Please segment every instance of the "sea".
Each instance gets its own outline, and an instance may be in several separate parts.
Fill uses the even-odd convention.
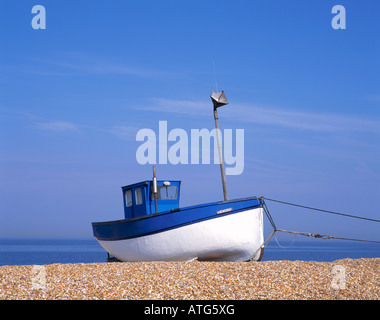
[[[0,239],[0,266],[9,265],[42,265],[58,263],[98,263],[107,261],[107,253],[98,243],[95,239]],[[380,258],[380,244],[376,243],[368,243],[348,241],[315,239],[312,241],[303,241],[279,242],[278,239],[272,239],[266,247],[262,261],[279,260],[293,260],[311,261],[330,262],[341,259],[349,258],[353,259],[364,258]]]

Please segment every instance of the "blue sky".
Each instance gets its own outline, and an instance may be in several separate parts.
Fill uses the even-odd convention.
[[[91,222],[123,218],[121,186],[152,178],[152,166],[138,164],[135,155],[140,143],[135,140],[138,129],[149,128],[158,131],[158,120],[168,121],[168,129],[214,128],[210,96],[211,90],[224,90],[230,103],[219,110],[220,128],[245,129],[245,168],[242,175],[226,177],[230,198],[256,195],[379,219],[380,167],[380,3],[376,1],[315,0],[303,1],[139,1],[5,0],[0,13],[0,237],[92,237]],[[294,230],[378,240],[379,228],[377,224],[302,211],[267,202],[278,227]],[[182,179],[181,206],[223,199],[218,165],[169,165],[156,165],[159,179]],[[345,5],[347,30],[334,30],[331,25],[333,5]],[[46,7],[46,30],[33,30],[31,8],[38,4]]]

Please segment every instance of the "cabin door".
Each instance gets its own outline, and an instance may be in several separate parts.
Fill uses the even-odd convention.
[[[141,216],[146,214],[145,197],[145,195],[142,188],[135,188],[133,194],[134,192],[134,198],[133,213],[133,217],[136,217]]]

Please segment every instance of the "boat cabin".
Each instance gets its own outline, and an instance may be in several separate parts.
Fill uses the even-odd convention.
[[[165,180],[157,180],[157,191],[155,194],[153,180],[150,180],[122,187],[124,207],[125,219],[128,219],[156,213],[156,201],[157,203],[157,213],[171,210],[179,208],[179,203],[180,187],[181,181]]]

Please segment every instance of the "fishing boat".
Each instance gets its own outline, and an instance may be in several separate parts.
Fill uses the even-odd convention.
[[[149,180],[122,187],[125,219],[114,221],[92,223],[94,236],[105,250],[114,257],[121,261],[189,261],[194,259],[212,261],[235,261],[260,260],[263,253],[263,215],[261,201],[257,197],[253,197],[202,204],[180,208],[179,203],[181,182],[157,180],[157,193],[155,193],[154,180]]]
[[[93,235],[104,249],[117,260],[133,262],[140,261],[190,261],[196,259],[203,261],[242,261],[253,260],[258,261],[262,258],[264,250],[263,223],[263,203],[260,198],[252,197],[228,200],[223,161],[218,130],[217,135],[224,199],[220,201],[184,207],[179,207],[181,181],[173,180],[157,180],[154,166],[152,180],[148,180],[122,187],[122,191],[124,207],[124,219],[120,220],[103,222],[92,222]],[[212,92],[211,96],[214,106],[214,115],[216,128],[218,129],[218,123],[217,108],[228,103],[223,91],[217,93]]]

